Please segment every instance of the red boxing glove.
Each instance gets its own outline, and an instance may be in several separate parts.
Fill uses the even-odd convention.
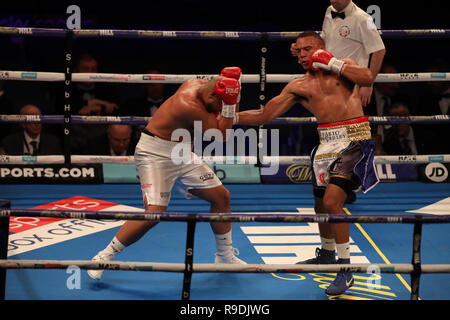
[[[240,94],[240,84],[238,80],[231,78],[223,78],[216,83],[214,87],[214,91],[222,100],[222,109],[221,116],[225,118],[235,118],[236,103],[238,102]]]
[[[220,74],[220,76],[222,76],[235,79],[240,81],[241,76],[242,72],[241,68],[237,67],[226,67],[224,68],[223,68]]]
[[[222,76],[235,79],[239,81],[239,85],[241,86],[241,78],[242,72],[241,68],[237,67],[226,67],[224,68],[223,68],[220,74],[220,76]],[[239,93],[237,101],[239,104],[241,97],[241,96]]]
[[[224,104],[231,105],[233,105],[237,103],[238,97],[240,92],[240,88],[239,81],[235,79],[231,78],[223,78],[216,83],[214,87],[214,92],[223,100]]]
[[[343,71],[345,63],[344,61],[336,59],[332,54],[327,51],[322,49],[319,49],[313,53],[309,60],[309,66],[312,70],[317,71],[321,69],[332,71],[341,75]]]

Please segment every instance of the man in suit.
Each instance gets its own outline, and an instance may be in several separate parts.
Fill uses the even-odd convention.
[[[373,116],[387,116],[391,105],[398,101],[407,101],[407,98],[401,95],[399,91],[400,87],[398,82],[387,82],[385,83],[376,83],[374,86],[373,95],[371,100],[369,104],[365,107],[364,111],[366,115]],[[384,134],[388,127],[384,125],[371,125],[372,133],[378,136],[381,141],[384,141]],[[385,63],[381,68],[380,73],[393,74],[398,73],[397,68],[391,64]]]
[[[399,124],[390,126],[390,128],[385,131],[383,146],[384,151],[388,154],[393,155],[417,155],[418,153],[414,132],[410,124]],[[411,116],[408,107],[403,103],[395,103],[389,108],[388,115],[391,116]]]
[[[109,125],[105,135],[99,138],[90,141],[87,154],[96,155],[123,156],[130,156],[134,155],[136,143],[133,138],[132,133],[132,127],[129,125],[123,125],[115,124],[113,125]]]
[[[435,115],[450,115],[450,81],[432,81],[427,82],[422,94],[422,98],[419,100],[419,104],[415,113],[417,115],[424,115],[428,116]],[[447,123],[440,123],[442,124],[422,125],[419,129],[423,134],[430,136],[431,143],[429,147],[431,154],[450,154],[450,144],[441,142],[450,136],[450,125]],[[432,66],[425,71],[438,74],[448,69],[448,63],[444,61],[438,61]]]
[[[370,104],[365,107],[365,113],[370,115],[377,116],[386,116],[388,112],[389,107],[398,99],[399,89],[399,82],[381,82],[374,85],[374,95],[372,100]],[[397,68],[391,64],[385,63],[381,68],[380,73],[393,74],[399,73],[398,72]]]
[[[62,154],[62,150],[58,138],[52,135],[42,132],[42,123],[24,123],[20,125],[24,130],[9,135],[2,140],[1,145],[4,150],[5,154],[14,155],[51,155]],[[40,109],[34,105],[25,105],[20,111],[20,115],[41,115]]]
[[[6,81],[4,80],[0,80],[0,114],[7,115],[16,114],[14,113],[15,107],[15,105],[9,94],[9,93],[5,86],[6,85]],[[0,137],[4,137],[12,133],[12,130],[13,124],[3,123],[0,127]]]
[[[133,98],[129,100],[125,103],[125,107],[121,111],[121,115],[126,116],[152,117],[165,100],[164,89],[165,85],[162,83],[148,83],[143,86],[143,94],[137,97]],[[148,69],[145,74],[161,74],[160,70],[154,69]]]
[[[120,115],[119,111],[119,107],[116,102],[118,100],[114,84],[105,84],[88,81],[84,82],[77,82],[73,87],[71,96],[72,102],[71,101],[72,114],[75,114],[87,116],[91,115],[116,116]],[[86,147],[90,139],[98,139],[104,135],[106,131],[106,125],[98,125],[94,126],[87,124],[71,125],[72,136],[71,134],[71,150],[73,154],[82,154],[87,152]],[[99,73],[99,63],[96,58],[88,54],[81,54],[78,58],[74,66],[74,73]]]
[[[432,154],[433,137],[423,131],[419,130],[417,126],[408,124],[391,125],[390,128],[385,131],[384,137],[383,148],[386,154],[391,155],[407,155],[428,154]],[[410,110],[407,104],[403,102],[396,102],[388,109],[388,115],[391,116],[407,117],[411,115]],[[425,124],[420,126],[426,126]]]

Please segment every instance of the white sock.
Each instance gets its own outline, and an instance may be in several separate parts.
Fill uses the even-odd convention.
[[[350,259],[350,253],[349,242],[345,242],[347,243],[336,244],[336,246],[339,260],[340,259]]]
[[[223,254],[228,253],[232,253],[233,251],[232,245],[231,230],[227,233],[223,234],[215,234],[216,244],[216,249],[217,253]]]
[[[322,249],[323,249],[331,251],[335,251],[336,248],[336,244],[334,239],[329,239],[321,237]]]
[[[114,256],[121,252],[125,247],[115,236],[110,243],[108,245],[103,251],[103,252]]]

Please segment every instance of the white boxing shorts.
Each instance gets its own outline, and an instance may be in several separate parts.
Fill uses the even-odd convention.
[[[148,205],[168,206],[170,200],[172,187],[177,179],[189,189],[203,189],[216,187],[222,185],[221,181],[203,160],[191,151],[188,159],[180,163],[179,159],[174,159],[172,154],[175,148],[179,151],[182,142],[176,142],[165,140],[153,135],[145,130],[141,135],[140,139],[136,147],[134,158],[140,181],[143,198],[147,200]],[[184,144],[187,150],[191,150],[190,144]]]

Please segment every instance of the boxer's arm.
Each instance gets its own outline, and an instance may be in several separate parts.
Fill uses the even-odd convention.
[[[345,63],[342,70],[341,75],[356,84],[362,86],[369,86],[374,82],[374,77],[372,73],[369,68],[360,66],[354,61],[348,58],[341,59]]]
[[[387,50],[383,49],[372,53],[372,58],[371,56],[370,64],[369,68],[374,76],[375,79],[380,70],[383,63],[384,57],[386,53],[386,51]]]
[[[337,59],[329,52],[323,49],[319,49],[313,53],[309,61],[310,68],[315,71],[317,71],[320,69],[333,72],[337,74],[346,78],[356,84],[362,86],[369,86],[374,82],[374,77],[371,71],[367,67],[358,66],[356,62],[351,59],[347,58],[341,59]]]
[[[294,104],[298,102],[298,96],[295,92],[293,83],[297,80],[294,80],[286,86],[279,95],[273,98],[266,104],[264,108],[260,109],[250,110],[239,112],[237,115],[237,123],[244,125],[261,125],[272,121],[272,120],[288,111]]]
[[[185,122],[187,127],[193,127],[196,125],[198,129],[201,124],[201,129],[203,133],[210,129],[215,129],[221,132],[223,138],[225,136],[226,130],[232,128],[233,124],[233,118],[218,117],[214,114],[206,111],[203,106],[196,101],[192,100],[189,104],[182,108],[179,106],[177,115],[181,121]]]
[[[183,119],[191,123],[197,121],[201,122],[203,132],[210,129],[218,129],[222,134],[223,141],[225,139],[226,129],[231,129],[235,119],[236,111],[239,107],[238,103],[238,99],[240,92],[240,84],[237,79],[224,77],[214,85],[214,94],[221,99],[222,107],[220,116],[206,112],[205,107],[196,100],[190,103],[191,108],[187,108],[183,115]]]

